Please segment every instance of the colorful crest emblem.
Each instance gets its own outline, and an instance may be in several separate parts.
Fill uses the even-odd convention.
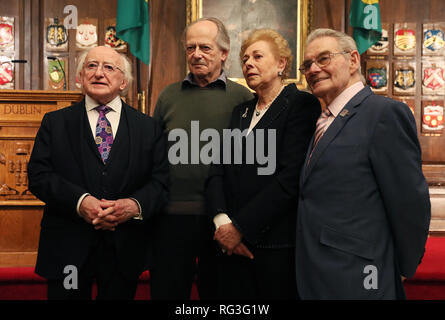
[[[444,70],[441,68],[436,67],[436,68],[431,67],[429,68],[425,68],[424,72],[423,83],[426,87],[431,89],[434,90],[441,88],[445,83],[444,74]]]
[[[415,84],[414,69],[409,67],[408,68],[404,67],[406,68],[401,68],[396,70],[395,73],[395,80],[394,85],[399,88],[405,90],[414,87]]]
[[[441,30],[435,29],[431,29],[424,32],[424,44],[423,42],[424,47],[431,51],[436,51],[444,47],[445,43],[445,39],[444,34]]]
[[[368,77],[367,81],[370,86],[375,89],[379,89],[386,86],[387,84],[387,73],[385,68],[370,68],[368,71]]]
[[[378,52],[384,51],[388,46],[388,31],[384,29],[382,29],[382,35],[380,40],[373,45],[371,47],[372,50]]]
[[[12,43],[13,43],[13,27],[11,24],[5,23],[0,23],[0,46],[6,46]]]
[[[58,17],[54,18],[54,23],[48,26],[47,29],[46,35],[47,39],[47,43],[51,45],[51,46],[55,46],[57,47],[62,45],[66,43],[68,38],[67,33],[67,31],[64,25],[59,23]]]
[[[66,70],[65,69],[65,61],[63,60],[59,60],[60,62],[60,66],[58,62],[59,61],[52,60],[48,62],[48,81],[51,88],[57,90],[61,89],[64,85],[64,81],[63,70]]]
[[[120,48],[120,47],[125,45],[125,42],[122,40],[117,38],[116,35],[116,28],[113,26],[109,26],[107,29],[105,36],[105,44],[113,48]]]
[[[12,63],[8,62],[5,62],[0,64],[0,86],[2,86],[12,82],[13,80],[13,67]],[[1,58],[0,61],[1,63]]]
[[[408,29],[401,29],[396,32],[395,40],[396,46],[396,47],[403,51],[406,51],[415,48],[416,43],[415,32],[414,30]]]
[[[422,123],[423,128],[429,130],[442,130],[444,125],[443,108],[442,106],[433,105],[429,105],[424,107],[424,109]]]

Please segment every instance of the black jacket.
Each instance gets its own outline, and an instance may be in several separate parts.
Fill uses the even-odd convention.
[[[286,86],[247,137],[242,139],[242,147],[241,151],[238,139],[234,139],[231,148],[231,164],[212,165],[206,187],[208,212],[212,218],[220,212],[228,213],[235,227],[243,234],[243,242],[248,245],[266,248],[291,247],[295,246],[295,229],[298,200],[298,183],[301,169],[309,142],[314,132],[316,121],[321,111],[320,103],[314,96],[298,90],[295,85]],[[269,165],[261,164],[262,160],[255,155],[253,163],[249,164],[252,153],[246,152],[246,141],[253,137],[257,144],[261,129],[264,130],[264,151],[258,154],[274,154],[276,160],[275,171],[270,175],[259,174],[258,168],[265,168]],[[237,106],[232,113],[230,128],[243,130],[248,129],[250,124],[257,100],[257,98]],[[234,164],[236,156],[242,153],[242,164]],[[268,134],[275,131],[275,140]],[[221,160],[228,156],[222,152]]]
[[[45,114],[36,138],[28,169],[30,191],[46,204],[41,224],[41,230],[36,268],[36,273],[51,280],[64,277],[63,270],[66,265],[73,265],[79,268],[85,262],[93,243],[102,233],[111,231],[96,231],[92,225],[85,222],[76,211],[77,202],[82,194],[89,193],[99,199],[103,198],[111,200],[132,197],[138,201],[142,209],[143,221],[132,219],[119,226],[111,233],[116,249],[120,270],[129,278],[137,277],[143,270],[145,262],[148,231],[146,222],[164,206],[167,201],[168,189],[168,167],[166,146],[161,129],[154,120],[123,103],[119,126],[107,165],[103,164],[93,138],[86,114],[85,100],[69,107]]]

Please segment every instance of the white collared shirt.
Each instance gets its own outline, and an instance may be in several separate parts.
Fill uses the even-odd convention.
[[[358,81],[346,89],[332,101],[330,105],[327,106],[327,107],[331,113],[329,117],[327,125],[325,128],[325,132],[331,124],[335,119],[337,115],[341,112],[345,105],[360,91],[364,88],[364,84],[360,81]]]
[[[111,125],[112,129],[113,139],[115,139],[119,124],[122,107],[122,102],[120,96],[116,96],[113,100],[106,104],[106,105],[112,109],[106,114],[106,116]],[[86,110],[91,129],[93,137],[93,140],[96,136],[96,126],[99,115],[99,112],[95,108],[100,105],[93,99],[87,95],[85,97],[85,102]]]

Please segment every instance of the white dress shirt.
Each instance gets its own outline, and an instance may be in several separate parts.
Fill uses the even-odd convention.
[[[330,117],[327,121],[327,125],[325,129],[325,132],[345,106],[356,94],[364,88],[364,84],[360,81],[358,81],[346,89],[332,101],[328,108],[331,113]]]

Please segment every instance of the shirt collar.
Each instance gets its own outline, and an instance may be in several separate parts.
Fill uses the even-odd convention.
[[[205,86],[207,87],[216,86],[220,85],[225,88],[227,83],[227,78],[225,74],[224,70],[222,70],[220,76],[214,81]],[[185,85],[198,86],[198,85],[194,80],[193,74],[190,72],[189,72],[182,82],[183,86]]]
[[[363,82],[359,81],[357,82],[346,89],[338,96],[334,99],[328,107],[329,110],[335,118],[338,114],[339,114],[346,104],[360,91],[364,88]]]
[[[120,97],[118,94],[113,100],[106,104],[107,106],[111,108],[111,110],[120,113],[121,111],[122,106],[122,102]],[[94,99],[87,95],[85,95],[85,101],[86,111],[89,112],[101,104],[97,103]]]

